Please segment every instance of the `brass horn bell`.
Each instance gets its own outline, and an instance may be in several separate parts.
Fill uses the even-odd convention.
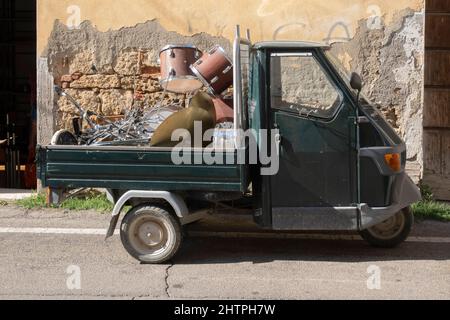
[[[195,95],[190,102],[189,107],[172,115],[163,122],[156,130],[151,140],[150,145],[154,147],[174,147],[180,144],[180,141],[172,141],[172,133],[178,129],[184,129],[190,133],[191,141],[186,141],[190,146],[194,146],[194,122],[202,122],[202,141],[204,133],[208,130],[216,127],[216,113],[214,104],[212,98],[207,93],[201,92]],[[211,143],[209,142],[203,142],[203,146],[195,146],[196,147],[203,147]]]

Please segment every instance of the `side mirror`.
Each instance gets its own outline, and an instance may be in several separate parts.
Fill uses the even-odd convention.
[[[362,89],[362,81],[361,76],[357,73],[353,72],[351,75],[350,84],[353,89],[358,91],[359,93]]]

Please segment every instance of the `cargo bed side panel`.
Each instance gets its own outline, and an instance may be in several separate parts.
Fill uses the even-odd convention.
[[[246,188],[245,175],[245,167],[237,164],[225,164],[207,165],[202,161],[195,165],[194,158],[202,160],[202,152],[195,152],[190,164],[175,165],[172,161],[171,151],[156,151],[149,149],[140,151],[139,149],[132,150],[98,149],[94,150],[71,148],[40,148],[38,160],[38,173],[44,187],[61,188],[77,188],[88,187],[133,190],[165,190],[169,191],[186,190],[231,191],[245,192]]]

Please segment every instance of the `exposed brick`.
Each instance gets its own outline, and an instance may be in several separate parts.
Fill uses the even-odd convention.
[[[63,75],[61,78],[61,82],[70,82],[68,83],[72,82],[72,76],[70,75]]]
[[[71,83],[71,88],[78,89],[91,89],[95,88],[106,89],[120,89],[121,85],[119,76],[115,75],[105,75],[99,74],[97,75],[86,75],[81,77],[77,80]]]
[[[61,84],[62,89],[66,89],[70,87],[70,82],[65,81],[64,80]]]
[[[141,74],[158,74],[160,71],[160,67],[152,66],[142,66],[141,69]]]
[[[73,81],[78,80],[83,76],[83,73],[79,72],[76,72],[72,74],[71,77]]]

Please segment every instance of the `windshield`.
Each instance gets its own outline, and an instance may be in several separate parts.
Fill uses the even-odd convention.
[[[371,104],[369,100],[362,98],[361,105],[361,109],[365,116],[372,120],[376,125],[381,132],[383,132],[385,137],[389,139],[390,144],[397,145],[404,143],[395,130],[388,122],[384,117],[384,115],[372,104]]]
[[[346,85],[356,98],[357,94],[357,91],[352,88],[351,89],[350,83],[351,75],[352,71],[346,69],[344,65],[342,63],[337,57],[332,54],[330,50],[328,50],[324,52],[326,56],[340,76],[344,81]],[[370,101],[361,91],[360,96],[361,98],[367,101]]]
[[[365,116],[372,120],[378,129],[384,134],[385,138],[388,138],[390,143],[397,145],[403,143],[402,140],[394,129],[385,118],[378,108],[372,103],[370,99],[366,97],[363,93],[360,93],[361,103],[361,110]],[[350,83],[351,76],[351,72],[345,68],[345,67],[338,58],[333,55],[329,49],[325,53],[328,59],[344,81],[346,85],[353,94],[356,100],[357,91],[351,88]]]
[[[341,77],[345,80],[347,85],[350,83],[351,73],[350,71],[346,69],[339,59],[332,54],[330,50],[325,50],[325,54],[334,67]]]

